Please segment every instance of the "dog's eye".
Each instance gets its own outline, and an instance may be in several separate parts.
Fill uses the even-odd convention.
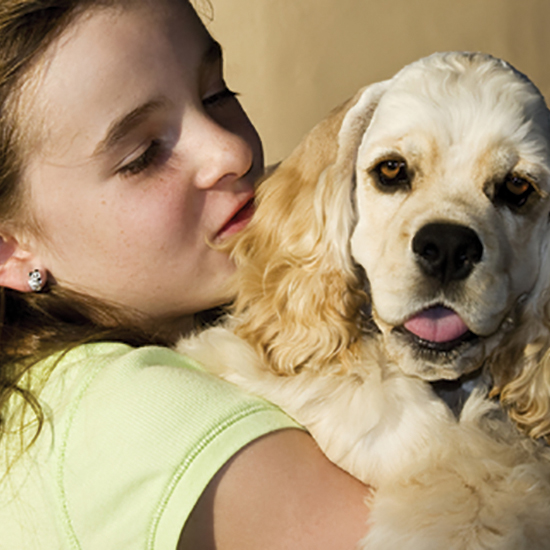
[[[384,187],[394,188],[398,186],[402,186],[409,183],[409,177],[405,161],[391,159],[383,161],[376,165],[373,171],[379,183]]]
[[[523,206],[527,201],[529,197],[533,192],[535,190],[533,186],[528,180],[513,174],[509,174],[506,178],[498,190],[495,198],[508,205],[519,207]]]

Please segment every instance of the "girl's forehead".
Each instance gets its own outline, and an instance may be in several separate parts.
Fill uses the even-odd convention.
[[[122,60],[138,45],[145,51],[148,45],[151,50],[161,45],[171,51],[184,53],[194,44],[198,46],[202,41],[211,39],[209,35],[195,11],[188,2],[176,0],[131,0],[131,1],[91,7],[78,15],[74,19],[39,59],[39,64],[44,68],[44,74],[48,73],[51,66],[63,64],[67,68],[79,67],[86,70],[90,57],[104,56],[103,65],[105,69]],[[151,55],[157,55],[162,52],[152,51]],[[101,73],[97,75],[101,79]]]
[[[197,88],[200,73],[199,69],[201,56],[213,41],[188,3],[168,0],[157,3],[142,0],[112,7],[91,10],[77,18],[49,48],[33,78],[35,82],[33,87],[34,120],[39,128],[44,127],[41,150],[43,155],[57,155],[72,148],[80,158],[82,153],[90,153],[112,122],[141,105],[174,94],[186,94]]]

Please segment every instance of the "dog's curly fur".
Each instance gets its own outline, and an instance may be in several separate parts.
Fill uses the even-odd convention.
[[[544,440],[550,441],[550,197],[550,115],[538,90],[526,77],[502,61],[483,54],[449,53],[432,55],[405,68],[391,80],[369,86],[315,127],[293,154],[260,186],[256,217],[232,245],[237,266],[235,311],[225,327],[211,329],[179,346],[214,372],[276,403],[309,429],[329,458],[377,490],[372,498],[369,533],[362,544],[367,549],[550,549],[550,455]],[[457,419],[434,391],[431,381],[475,378],[479,381]],[[410,321],[431,311],[447,314],[461,327],[455,338],[429,338]],[[444,259],[451,267],[435,265],[430,246],[446,247],[437,232],[459,240]],[[428,246],[419,250],[418,235],[427,233]]]

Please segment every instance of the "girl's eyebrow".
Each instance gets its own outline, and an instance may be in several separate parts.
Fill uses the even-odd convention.
[[[140,125],[147,117],[151,112],[160,109],[168,104],[167,98],[159,98],[147,102],[139,106],[120,118],[114,121],[110,126],[106,134],[105,138],[100,141],[94,151],[93,156],[98,156],[104,153],[108,150],[113,147],[120,141],[133,129]]]
[[[99,156],[116,145],[120,141],[130,132],[144,121],[150,113],[164,107],[169,103],[168,99],[164,97],[160,97],[146,102],[113,122],[109,127],[104,138],[99,142],[94,151],[93,156]],[[209,43],[202,57],[199,70],[202,72],[221,61],[223,57],[222,48],[220,44],[212,38]]]

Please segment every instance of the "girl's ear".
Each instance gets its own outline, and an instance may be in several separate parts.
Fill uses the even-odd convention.
[[[42,280],[45,280],[45,271],[41,263],[35,258],[33,254],[23,249],[14,237],[0,233],[0,286],[23,292],[30,292],[33,290],[29,284],[30,276],[31,272],[37,270],[41,274]]]

